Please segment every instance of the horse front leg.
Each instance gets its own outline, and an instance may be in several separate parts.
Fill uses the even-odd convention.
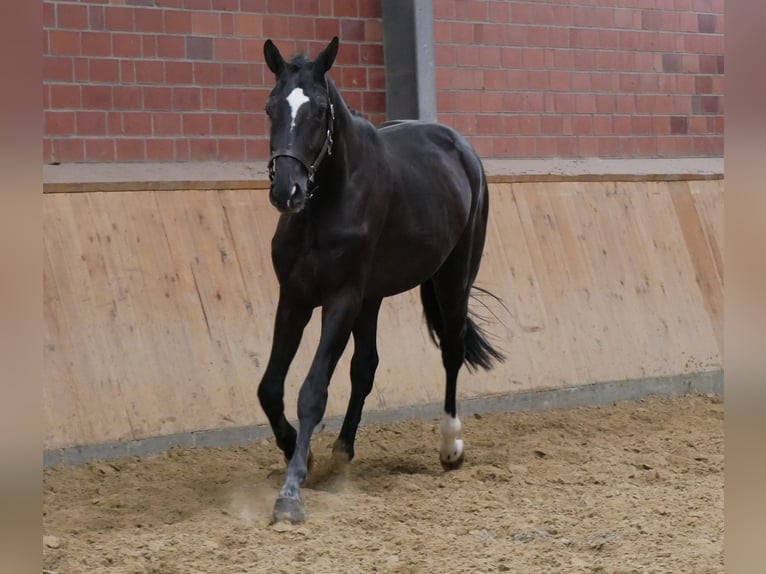
[[[272,347],[268,363],[258,389],[259,401],[268,419],[275,436],[277,445],[283,452],[287,460],[292,459],[295,448],[297,433],[287,420],[284,413],[284,382],[290,365],[298,349],[303,331],[311,316],[312,308],[290,299],[285,293],[280,293],[274,328]]]
[[[315,428],[321,421],[326,408],[329,382],[339,359],[348,341],[352,327],[360,309],[361,299],[356,292],[346,292],[323,307],[322,329],[318,348],[307,377],[300,390],[298,400],[298,409],[299,429],[294,453],[288,465],[285,483],[280,491],[274,507],[273,522],[286,521],[299,524],[305,520],[304,506],[300,496],[300,487],[306,479],[308,468],[308,456],[312,434]]]

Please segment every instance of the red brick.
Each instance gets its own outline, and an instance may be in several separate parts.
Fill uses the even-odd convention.
[[[192,15],[192,33],[199,35],[218,35],[221,31],[221,19],[219,14],[214,12],[194,12]]]
[[[541,133],[545,134],[556,135],[562,133],[563,127],[563,118],[559,115],[545,115],[541,117]]]
[[[385,92],[362,92],[362,106],[359,108],[366,113],[372,113],[376,112],[383,113],[386,111],[386,103]]]
[[[113,88],[114,109],[133,110],[137,110],[142,108],[142,92],[141,87],[129,85],[115,85]]]
[[[236,135],[239,133],[238,120],[238,114],[213,114],[211,117],[210,123],[212,130],[211,134],[218,135]]]
[[[158,33],[163,32],[164,27],[163,18],[163,10],[154,7],[150,8],[136,8],[134,14],[135,30],[141,32]]]
[[[367,89],[366,76],[366,69],[362,67],[344,67],[340,72],[340,86],[344,89]]]
[[[613,132],[613,117],[610,115],[597,115],[593,117],[592,125],[593,133],[597,135],[611,135]]]
[[[137,60],[135,64],[136,82],[141,83],[164,83],[165,79],[164,66],[164,62],[157,60]]]
[[[202,110],[217,111],[218,109],[217,90],[213,87],[206,87],[201,89],[201,104]]]
[[[267,11],[270,13],[293,14],[293,0],[268,0],[268,7]]]
[[[208,138],[203,139],[193,139],[189,140],[189,159],[193,161],[208,161],[217,159],[218,150],[217,147],[217,140]]]
[[[243,136],[264,136],[266,133],[266,127],[265,114],[261,113],[243,113],[235,115],[238,119],[238,133]]]
[[[135,83],[135,60],[121,60],[120,63],[120,79],[121,83],[126,84],[130,84]]]
[[[56,4],[56,20],[58,28],[80,30],[88,28],[88,14],[86,6],[71,4]]]
[[[483,21],[487,19],[487,3],[482,0],[462,0],[456,3],[455,14],[457,19],[472,21]]]
[[[379,91],[385,91],[385,72],[384,68],[367,68],[366,72],[367,74],[367,81],[368,89]]]
[[[85,159],[88,161],[114,161],[115,157],[115,143],[113,139],[98,138],[94,139],[88,139],[84,140],[85,146]]]
[[[208,135],[211,133],[210,124],[210,114],[204,113],[198,114],[184,114],[182,118],[183,134],[189,136],[197,136]]]
[[[382,4],[380,0],[358,0],[358,11],[360,18],[382,19]],[[299,0],[296,0],[296,13],[299,13],[297,9]]]
[[[549,89],[555,91],[569,91],[571,87],[571,73],[564,71],[549,71]]]
[[[51,107],[58,109],[76,109],[80,107],[81,103],[81,89],[79,85],[59,84],[52,84],[50,88],[51,92]]]
[[[164,31],[168,34],[188,34],[192,33],[192,12],[183,11],[165,10],[163,15],[164,19]]]
[[[143,108],[147,110],[172,110],[172,92],[170,87],[147,87],[142,87],[143,101]]]
[[[112,87],[108,85],[84,85],[82,88],[82,106],[86,109],[110,109],[112,106]]]
[[[146,153],[146,161],[172,161],[175,159],[174,148],[174,142],[170,139],[145,139]]]
[[[45,111],[45,135],[70,135],[75,133],[75,116],[74,112],[50,111]]]
[[[216,38],[214,41],[214,52],[216,60],[233,61],[240,61],[242,58],[242,43],[240,39],[224,38]]]
[[[314,20],[315,30],[315,37],[319,39],[324,39],[327,41],[335,36],[340,36],[340,23],[337,19],[331,18],[318,18]]]
[[[143,35],[141,38],[142,51],[142,55],[145,59],[149,58],[154,59],[157,55],[157,35]]]
[[[539,137],[535,139],[535,157],[545,158],[554,157],[558,154],[557,143],[557,139],[549,137]]]
[[[606,137],[598,138],[598,156],[603,157],[615,157],[619,155],[620,144],[621,140],[620,138]]]
[[[120,58],[136,58],[141,56],[141,36],[134,34],[115,34],[111,36],[114,56]]]
[[[528,69],[540,68],[544,68],[545,50],[532,48],[527,49],[525,48],[522,52],[523,65]],[[503,55],[505,59],[505,51]],[[503,60],[504,64],[505,66],[505,60]]]
[[[261,17],[262,35],[272,38],[281,38],[285,39],[290,38],[289,23],[289,17],[277,15],[265,15]],[[244,35],[251,35],[249,34],[241,34]]]
[[[655,115],[652,120],[653,135],[657,136],[670,133],[670,116],[659,115]]]
[[[267,138],[262,139],[246,140],[246,154],[248,160],[263,158],[269,156],[269,142]]]
[[[382,44],[383,40],[383,32],[382,21],[378,20],[368,20],[364,22],[364,41],[369,42],[374,42]],[[324,36],[320,36],[317,32],[317,38],[324,38]]]
[[[189,140],[190,139],[186,138],[174,140],[174,153],[175,161],[189,161]]]
[[[201,110],[201,93],[200,88],[183,88],[175,87],[172,89],[173,95],[173,109],[180,111]]]
[[[128,111],[122,113],[122,130],[125,135],[152,135],[152,113],[148,112],[126,112]]]
[[[85,136],[106,135],[107,117],[106,112],[85,112],[81,111],[76,113],[76,134]]]
[[[346,43],[339,51],[336,60],[336,64],[345,65],[357,65],[361,63],[360,56],[360,48],[358,44],[350,44]]]
[[[342,18],[354,18],[358,17],[357,1],[341,0],[333,0],[333,12],[334,16]]]
[[[182,7],[193,11],[198,10],[203,10],[208,11],[212,9],[212,0],[183,0]]]
[[[106,113],[106,118],[107,134],[114,136],[122,134],[122,113],[117,111],[110,111]]]
[[[222,64],[222,76],[221,83],[225,85],[239,85],[246,86],[250,84],[249,75],[249,70],[250,66],[247,64]]]
[[[455,16],[455,4],[454,0],[433,0],[433,4],[434,16],[435,19],[453,19]]]
[[[217,142],[218,154],[216,159],[220,161],[241,161],[245,160],[245,142],[241,139],[219,139]]]
[[[80,36],[79,32],[72,31],[50,30],[48,33],[48,45],[47,52],[53,55],[79,55],[81,49]]]
[[[174,59],[185,58],[185,43],[183,37],[177,36],[160,35],[156,37],[156,51],[158,56],[164,59],[169,58]]]
[[[534,90],[545,91],[549,89],[549,81],[548,72],[543,70],[531,70],[526,73],[526,84],[524,87],[530,90]]]
[[[364,21],[360,20],[341,20],[341,40],[355,42],[360,42],[365,40],[365,32]]]
[[[180,135],[182,131],[181,126],[181,114],[177,113],[172,113],[161,112],[152,114],[152,123],[153,129],[152,134],[162,136]]]
[[[258,14],[236,14],[234,17],[234,33],[238,36],[258,37],[262,35],[261,30],[261,26],[262,16]],[[267,30],[263,33],[269,35],[271,32]]]
[[[384,63],[383,44],[361,44],[359,47],[359,63],[365,65],[382,66]]]
[[[134,22],[134,9],[132,8],[113,6],[107,6],[105,9],[105,25],[107,30],[114,31],[132,31],[135,29]]]
[[[220,85],[222,78],[222,65],[218,63],[196,62],[193,64],[194,76],[194,83],[200,85]]]
[[[62,82],[72,81],[74,77],[73,66],[73,59],[69,57],[59,57],[43,56],[43,81],[47,83],[55,81],[64,81]]]
[[[84,141],[81,139],[70,138],[66,139],[61,139],[53,140],[52,145],[52,160],[60,162],[82,162],[85,158]]]
[[[208,37],[188,36],[186,38],[186,56],[188,59],[205,60],[212,60],[214,55],[213,50],[213,38]]]
[[[89,80],[89,60],[86,58],[73,58],[73,62],[74,80],[77,83],[87,83]]]
[[[56,5],[50,2],[42,2],[42,14],[43,18],[42,22],[44,28],[52,28],[56,27]]]
[[[119,83],[120,79],[119,61],[112,59],[90,59],[88,76],[91,82]]]
[[[315,38],[314,27],[314,23],[312,18],[306,18],[295,17],[290,18],[289,25],[290,34],[293,38],[310,39]],[[363,28],[363,22],[359,21],[361,27]]]
[[[216,101],[218,109],[222,111],[240,111],[246,109],[244,102],[244,93],[248,90],[241,88],[222,88],[217,90],[216,91]]]
[[[189,62],[167,61],[165,64],[165,79],[166,83],[174,85],[185,84],[191,84],[194,80],[194,73],[193,64]]]
[[[147,158],[144,139],[131,138],[133,139],[116,139],[116,154],[115,156],[117,161],[123,161],[127,162],[132,161],[146,161]]]

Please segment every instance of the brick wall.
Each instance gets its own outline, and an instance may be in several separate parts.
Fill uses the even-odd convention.
[[[44,0],[44,87],[45,119],[44,160],[48,162],[249,160],[266,158],[268,145],[263,105],[273,78],[262,62],[262,40],[272,37],[286,55],[307,51],[314,56],[335,33],[343,43],[333,75],[348,102],[374,122],[384,120],[385,104],[381,12],[381,0],[150,0],[76,1]],[[514,1],[434,0],[438,118],[469,135],[483,157],[621,157],[684,156],[722,154],[723,139],[723,0],[544,0]]]
[[[719,155],[723,152],[723,0],[574,0],[474,1],[434,0],[435,23],[434,32],[439,120],[471,135],[474,145],[483,157],[631,157]]]
[[[385,84],[383,62],[381,9],[380,0],[181,0],[44,1],[44,97],[45,117],[44,162],[251,160],[268,156],[268,138],[263,107],[274,78],[263,62],[262,44],[267,37],[274,39],[285,57],[301,52],[315,55],[336,34],[344,44],[332,73],[348,103],[377,123],[385,117]]]

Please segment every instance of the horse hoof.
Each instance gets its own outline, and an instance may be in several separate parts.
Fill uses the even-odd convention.
[[[445,471],[450,471],[459,469],[463,465],[464,461],[464,454],[462,451],[460,455],[455,458],[446,460],[440,457],[440,461],[442,466]]]
[[[303,502],[299,499],[283,497],[279,497],[276,501],[273,513],[271,524],[286,522],[293,524],[300,524],[305,522],[305,515]]]

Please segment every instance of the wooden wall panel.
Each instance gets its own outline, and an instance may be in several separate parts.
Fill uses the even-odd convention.
[[[255,393],[269,354],[277,290],[270,259],[270,242],[277,218],[263,190],[223,190],[46,194],[44,198],[45,448],[110,442],[198,430],[266,423]],[[462,374],[458,390],[461,398],[606,381],[706,371],[722,368],[723,181],[681,182],[574,182],[494,184],[491,189],[491,211],[484,262],[477,283],[503,298],[504,306],[479,293],[473,307],[479,315],[498,317],[488,329],[509,360],[491,373]],[[386,301],[381,312],[379,336],[380,365],[376,385],[367,403],[368,410],[442,401],[443,375],[438,354],[426,334],[416,289]],[[319,312],[314,313],[285,386],[288,417],[294,417],[297,392],[311,360],[319,332]],[[342,414],[348,401],[350,342],[331,387],[327,415]]]

